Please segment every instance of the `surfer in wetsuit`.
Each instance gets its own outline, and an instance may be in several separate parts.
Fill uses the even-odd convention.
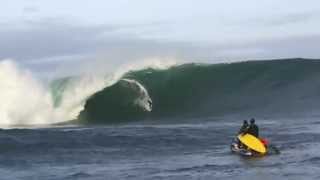
[[[151,110],[152,108],[152,102],[149,98],[148,103]]]
[[[247,129],[248,131],[249,125],[249,124],[247,120],[243,120],[243,123],[238,133],[239,134],[246,133]],[[244,146],[239,140],[237,137],[235,140],[237,147],[235,148],[243,148]]]
[[[253,117],[250,121],[250,124],[248,129],[247,129],[245,133],[248,133],[258,138],[259,138],[259,129],[257,125],[255,124],[255,120]]]
[[[240,129],[238,133],[239,134],[245,133],[248,129],[249,127],[248,121],[246,119],[245,121],[244,119],[243,124]],[[237,143],[239,148],[243,148],[244,146],[237,138]]]
[[[246,132],[249,127],[249,125],[247,120],[245,120],[244,119],[243,124],[240,129],[238,133],[238,134],[242,134],[242,133]]]

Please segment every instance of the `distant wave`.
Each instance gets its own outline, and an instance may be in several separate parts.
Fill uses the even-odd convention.
[[[148,68],[141,70],[127,72],[122,78],[124,78],[113,85],[105,88],[91,96],[86,102],[84,109],[80,114],[79,118],[82,122],[91,123],[104,123],[130,121],[140,120],[145,118],[152,119],[171,118],[169,117],[180,118],[215,116],[220,116],[234,114],[250,116],[255,115],[277,115],[281,114],[286,115],[304,113],[317,113],[319,107],[320,93],[320,61],[303,59],[288,59],[284,60],[256,61],[241,62],[226,64],[186,64],[174,66],[167,69],[156,69]],[[152,102],[152,110],[147,112],[146,108],[149,97]],[[136,104],[135,100],[145,98],[144,103]],[[144,94],[140,89],[144,89]]]

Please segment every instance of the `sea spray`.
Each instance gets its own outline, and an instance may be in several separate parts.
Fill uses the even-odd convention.
[[[25,124],[44,124],[57,122],[52,118],[53,103],[52,105],[51,97],[47,90],[35,79],[29,71],[23,70],[19,67],[11,60],[4,60],[0,62],[0,125]]]

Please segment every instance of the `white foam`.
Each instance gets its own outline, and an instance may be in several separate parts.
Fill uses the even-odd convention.
[[[53,105],[52,104],[51,97],[47,90],[36,80],[33,77],[31,73],[18,67],[13,61],[9,60],[4,60],[0,62],[0,125],[25,124],[35,124],[52,123],[52,121],[48,122],[48,119],[51,119],[50,116]]]

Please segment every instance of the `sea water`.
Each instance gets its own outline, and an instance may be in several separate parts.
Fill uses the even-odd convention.
[[[234,179],[289,179],[318,179],[320,175],[320,151],[319,134],[320,121],[316,119],[303,120],[265,119],[256,120],[260,128],[260,134],[280,149],[281,154],[255,158],[247,158],[231,153],[230,144],[242,121],[235,119],[208,119],[200,123],[160,123],[152,122],[124,125],[100,126],[66,126],[62,127],[22,128],[0,130],[0,167],[1,179],[112,179],[137,179]]]

